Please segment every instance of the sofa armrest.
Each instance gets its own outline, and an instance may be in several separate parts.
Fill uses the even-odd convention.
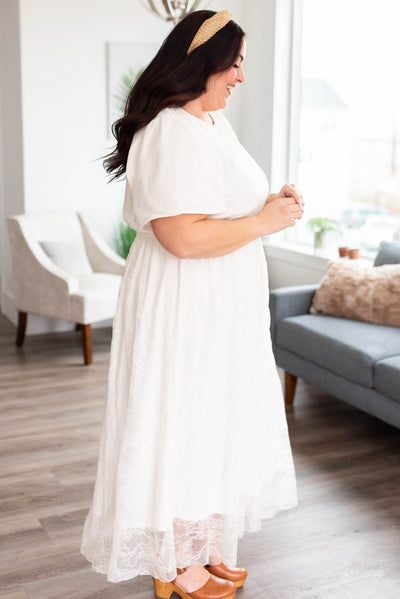
[[[316,290],[320,286],[316,283],[311,285],[307,285],[284,287],[275,289],[270,292],[270,297],[271,331],[271,338],[274,345],[275,343],[276,323],[280,320],[291,316],[295,316],[308,313]]]

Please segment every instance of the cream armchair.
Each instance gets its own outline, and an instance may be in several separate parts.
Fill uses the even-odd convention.
[[[93,229],[83,214],[68,212],[28,214],[8,217],[7,221],[11,248],[14,304],[18,312],[18,324],[16,344],[19,348],[24,341],[28,312],[77,323],[77,328],[81,328],[83,352],[85,364],[92,364],[91,324],[100,321],[114,317],[121,278],[126,262],[114,252]]]

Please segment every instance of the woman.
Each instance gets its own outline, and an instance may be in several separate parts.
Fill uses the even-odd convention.
[[[167,599],[174,590],[183,598],[233,598],[236,588],[243,585],[248,571],[236,566],[237,540],[247,531],[259,530],[263,519],[297,505],[296,483],[281,389],[270,343],[267,272],[261,237],[294,225],[303,213],[302,200],[294,186],[285,185],[279,194],[269,194],[265,174],[239,143],[222,110],[236,85],[244,82],[245,34],[226,11],[200,10],[188,15],[174,28],[130,92],[124,117],[114,124],[117,147],[105,161],[106,169],[116,177],[126,174],[124,218],[138,232],[127,259],[114,324],[107,395],[102,423],[98,468],[92,506],[85,523],[81,552],[112,583],[148,573],[153,577],[156,595]]]

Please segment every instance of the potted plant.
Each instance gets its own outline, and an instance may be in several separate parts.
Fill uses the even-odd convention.
[[[314,247],[315,253],[318,249],[322,248],[328,234],[332,234],[337,238],[341,232],[341,227],[339,222],[333,219],[325,217],[315,217],[307,221],[307,226],[314,234]]]

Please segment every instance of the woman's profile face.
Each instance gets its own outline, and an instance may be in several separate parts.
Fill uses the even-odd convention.
[[[212,75],[208,78],[207,83],[206,91],[203,96],[203,105],[205,110],[210,110],[210,111],[222,109],[226,107],[228,98],[234,91],[234,87],[239,83],[244,82],[245,78],[242,64],[246,54],[246,40],[243,38],[241,49],[235,61],[234,65],[226,71]]]

